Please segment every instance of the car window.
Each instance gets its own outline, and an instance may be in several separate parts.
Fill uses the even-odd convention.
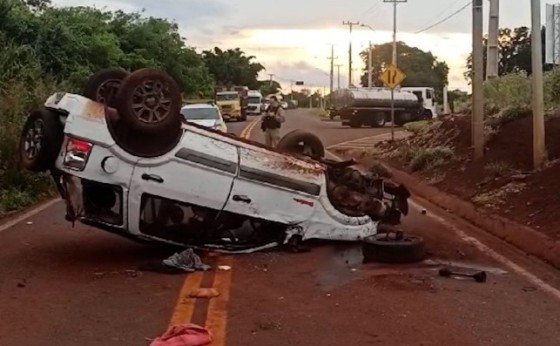
[[[215,120],[219,119],[219,114],[217,109],[213,108],[185,108],[181,110],[181,114],[183,115],[186,120]]]

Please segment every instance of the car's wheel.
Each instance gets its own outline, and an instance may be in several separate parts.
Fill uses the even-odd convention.
[[[359,118],[353,117],[349,122],[349,126],[353,128],[359,128],[361,127],[363,123],[361,119]]]
[[[385,115],[384,113],[376,113],[373,118],[373,120],[371,126],[374,127],[379,128],[384,127],[386,122]]]
[[[122,120],[115,109],[110,107],[106,116],[108,129],[112,137],[120,148],[134,156],[148,158],[161,156],[167,153],[177,146],[182,136],[182,131],[181,126],[171,126],[161,130],[160,135],[154,136],[146,136],[131,130],[127,123]]]
[[[25,123],[20,137],[19,154],[21,163],[24,168],[32,171],[39,172],[46,171],[54,167],[55,162],[62,145],[64,136],[63,131],[63,127],[59,119],[59,115],[53,111],[45,109],[31,112]]]
[[[176,127],[180,127],[181,121],[180,109],[182,102],[181,92],[178,85],[170,76],[163,72],[155,69],[141,69],[130,74],[123,82],[117,96],[116,107],[120,116],[130,127],[134,131],[146,134],[162,134],[169,128]]]
[[[390,232],[388,233],[381,233],[365,238],[362,244],[362,250],[365,262],[396,263],[409,263],[421,261],[425,258],[425,248],[423,238],[411,235],[407,235],[401,232]]]
[[[110,107],[115,107],[115,97],[122,84],[122,81],[128,76],[128,72],[118,68],[107,68],[109,69],[104,69],[92,75],[86,83],[83,92],[84,96],[98,102],[106,104]]]
[[[308,132],[300,130],[293,130],[285,135],[279,142],[277,148],[282,151],[303,154],[311,157],[322,158],[325,154],[325,149],[323,144],[317,136]]]

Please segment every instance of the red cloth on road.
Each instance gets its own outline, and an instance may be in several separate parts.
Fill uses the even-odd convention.
[[[172,327],[161,336],[155,339],[149,346],[202,346],[210,344],[212,341],[212,336],[208,330],[200,326],[193,324],[186,324],[182,325],[177,325]]]

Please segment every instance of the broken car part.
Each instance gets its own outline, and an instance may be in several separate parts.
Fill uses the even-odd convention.
[[[439,270],[439,275],[445,277],[457,276],[460,277],[467,277],[472,278],[477,282],[483,283],[486,282],[487,276],[486,272],[484,271],[480,271],[473,273],[462,273],[454,271],[448,268],[443,268]]]

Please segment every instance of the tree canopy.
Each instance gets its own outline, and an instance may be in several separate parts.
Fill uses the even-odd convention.
[[[499,30],[498,47],[499,56],[498,75],[500,76],[511,73],[521,72],[532,73],[531,50],[531,32],[530,28],[523,26],[512,29],[510,28],[503,28]],[[487,46],[488,44],[488,37],[483,38],[483,52],[484,70],[483,75],[486,79]],[[467,70],[464,75],[470,83],[472,74],[472,54],[470,54],[466,64]],[[543,49],[543,64],[545,56],[545,29],[543,28],[541,32],[541,36]],[[544,69],[549,70],[552,66],[545,66]]]
[[[179,33],[178,25],[166,19],[145,16],[144,12],[136,13],[127,13],[120,11],[108,11],[90,7],[53,7],[50,0],[0,0],[0,210],[0,214],[27,204],[47,189],[49,184],[38,176],[18,169],[17,158],[20,131],[26,114],[41,104],[53,91],[61,90],[78,93],[89,76],[98,70],[109,67],[120,67],[129,71],[147,67],[159,68],[166,71],[177,81],[185,97],[210,97],[216,83],[228,82],[239,83],[257,89],[262,85],[257,81],[257,74],[265,68],[238,48],[224,51],[218,48],[204,54],[200,54],[187,45]]]
[[[245,53],[238,48],[225,50],[215,47],[213,50],[203,51],[202,56],[204,62],[218,85],[242,85],[247,86],[251,89],[256,90],[261,86],[257,79],[259,73],[265,69],[262,64],[252,61],[256,58],[253,56],[246,56]]]
[[[407,76],[401,85],[404,87],[417,87],[422,86],[435,88],[438,93],[441,94],[443,87],[448,85],[448,80],[449,68],[446,63],[437,59],[431,52],[427,52],[415,47],[411,47],[402,42],[397,42],[398,66]],[[383,86],[383,82],[379,81],[379,76],[383,70],[392,60],[392,42],[372,46],[372,70],[373,76],[372,81],[375,86]],[[362,86],[367,86],[368,80],[367,65],[368,67],[368,51],[367,49],[359,53],[364,63],[363,75],[361,77],[361,82]]]

